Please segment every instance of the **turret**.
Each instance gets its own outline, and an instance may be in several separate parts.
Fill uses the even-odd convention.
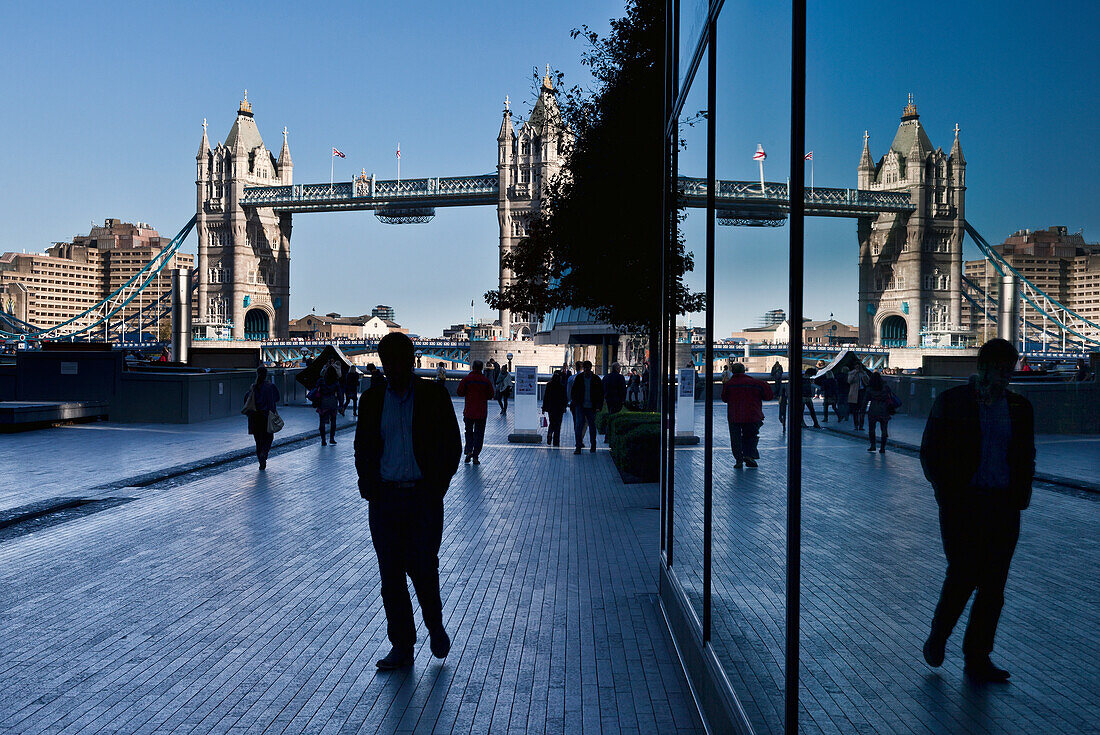
[[[277,162],[277,169],[279,177],[281,183],[285,185],[292,183],[292,178],[293,164],[287,141],[288,132],[286,127],[283,128],[283,142]]]
[[[195,158],[200,161],[204,161],[209,153],[210,152],[210,148],[207,135],[207,122],[204,117],[202,125],[203,131],[199,149]]]
[[[965,172],[966,162],[961,149],[959,134],[960,128],[956,122],[954,139],[949,158],[952,167],[953,179],[952,183],[959,185],[965,184]]]
[[[875,170],[875,166],[869,148],[869,133],[865,130],[864,137],[864,146],[858,168],[858,188],[862,190],[870,189],[874,178]]]

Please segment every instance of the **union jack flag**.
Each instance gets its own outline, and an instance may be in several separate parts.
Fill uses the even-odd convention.
[[[753,161],[762,161],[766,159],[766,154],[761,144],[758,144],[757,149],[753,156]]]
[[[804,160],[813,160],[813,151],[809,151],[811,152],[806,153],[804,157]]]
[[[332,152],[332,156],[335,157],[346,158],[345,154],[338,150],[337,148],[333,147]]]

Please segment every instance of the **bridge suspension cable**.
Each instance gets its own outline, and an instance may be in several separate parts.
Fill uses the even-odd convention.
[[[197,214],[173,237],[169,244],[154,255],[147,264],[113,292],[82,312],[52,327],[41,328],[5,314],[0,320],[5,326],[11,325],[17,329],[0,328],[0,337],[11,339],[38,340],[55,338],[68,339],[85,334],[107,323],[109,328],[111,319],[117,316],[121,322],[125,314],[124,310],[139,294],[143,293],[171,261],[193,228],[197,219]]]
[[[1039,313],[1051,321],[1064,332],[1073,335],[1084,344],[1100,346],[1100,325],[1083,317],[1051,297],[1015,268],[985,240],[969,221],[965,223],[965,230],[1000,276],[1011,275],[1017,279],[1022,297]],[[1049,328],[1035,331],[1051,333]],[[986,294],[987,302],[990,297]]]

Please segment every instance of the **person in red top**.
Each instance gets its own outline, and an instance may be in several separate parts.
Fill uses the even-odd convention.
[[[742,363],[734,363],[730,368],[732,375],[723,387],[721,398],[727,405],[727,415],[731,439],[732,452],[736,460],[735,468],[741,468],[745,465],[757,468],[759,430],[764,420],[761,401],[773,399],[772,388],[764,381],[753,378],[746,374],[746,366]]]
[[[488,377],[483,374],[483,362],[475,359],[470,373],[463,377],[456,390],[457,395],[466,399],[463,413],[465,428],[465,463],[480,464],[479,457],[483,444],[488,402],[494,395],[494,386]]]

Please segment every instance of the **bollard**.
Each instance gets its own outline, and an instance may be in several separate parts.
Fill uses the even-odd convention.
[[[180,267],[172,269],[171,343],[171,351],[170,358],[172,362],[186,364],[189,360],[189,355],[191,343],[191,315],[192,311],[191,294],[191,267]]]
[[[1016,346],[1018,339],[1019,304],[1016,279],[1014,275],[1006,274],[1001,277],[998,305],[998,336]]]

